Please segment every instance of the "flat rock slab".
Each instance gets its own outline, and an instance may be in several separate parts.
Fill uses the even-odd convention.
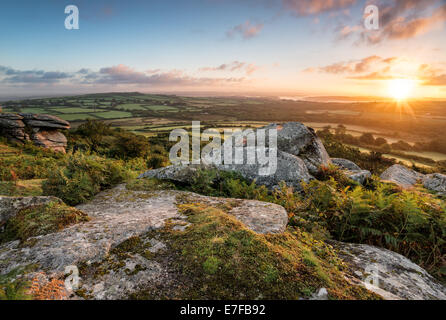
[[[338,248],[341,258],[345,261],[353,268],[352,273],[356,276],[358,280],[364,283],[368,289],[388,299],[417,300],[446,300],[446,288],[430,275],[422,268],[400,254],[381,248],[368,245],[333,242],[334,246]]]
[[[233,208],[227,213],[234,216],[240,221],[244,223],[246,227],[258,233],[264,234],[284,232],[288,223],[288,215],[286,211],[282,206],[262,201],[241,199],[210,197],[200,195],[192,193],[187,193],[193,196],[198,201],[202,201],[212,206],[216,206],[229,203]]]
[[[164,250],[165,244],[154,238],[144,238],[153,231],[162,228],[168,220],[174,221],[177,227],[187,228],[188,224],[186,217],[180,214],[177,205],[177,198],[186,196],[199,202],[203,201],[209,205],[228,204],[232,214],[254,231],[266,233],[284,231],[288,219],[285,209],[277,205],[255,201],[207,197],[188,192],[169,190],[145,192],[127,190],[123,184],[113,189],[100,193],[93,201],[76,207],[93,218],[88,222],[77,224],[58,232],[29,239],[29,244],[20,244],[18,240],[0,245],[0,275],[4,275],[17,268],[32,265],[38,265],[36,272],[44,271],[47,275],[63,276],[65,267],[108,263],[117,257],[111,250],[132,237],[140,237],[145,242],[150,243],[150,252]],[[148,286],[162,286],[169,282],[168,266],[137,254],[132,254],[124,261],[125,265],[98,276],[89,276],[81,280],[83,290],[89,291],[89,297],[95,299],[126,299],[130,294]]]

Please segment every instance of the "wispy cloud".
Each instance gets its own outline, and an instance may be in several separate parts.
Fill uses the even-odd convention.
[[[32,70],[28,70],[22,71],[11,68],[0,66],[0,74],[4,75],[2,81],[9,83],[55,83],[63,79],[66,79],[71,77],[68,73],[55,71]]]
[[[357,74],[369,71],[371,69],[374,67],[381,66],[388,67],[398,60],[398,58],[394,57],[384,59],[376,55],[372,55],[364,58],[363,59],[347,61],[338,62],[325,66],[314,68],[315,67],[305,69],[304,72],[312,72],[316,71],[324,73],[337,74]]]
[[[243,72],[247,74],[247,75],[251,75],[252,74],[260,68],[253,63],[249,63],[237,61],[234,61],[229,63],[225,63],[215,67],[204,67],[199,69],[199,71],[204,72],[226,71],[227,72]]]
[[[326,66],[306,68],[303,72],[315,72],[339,75],[344,75],[347,79],[362,80],[385,80],[399,78],[411,78],[420,80],[422,85],[429,86],[446,86],[446,71],[441,67],[436,67],[430,64],[415,64],[402,58],[394,57],[384,58],[375,55],[356,60],[337,62]],[[401,65],[405,63],[412,66],[411,70],[404,71],[404,68],[401,69]]]
[[[285,9],[289,10],[295,14],[299,16],[317,15],[317,14],[336,11],[350,7],[356,3],[356,0],[283,0],[282,2]]]
[[[436,68],[433,66],[429,64],[423,64],[419,66],[418,71],[418,78],[422,80],[423,80],[423,84],[429,86],[446,86],[446,71],[439,68]]]
[[[249,39],[254,37],[260,33],[264,26],[263,23],[258,23],[254,24],[249,21],[251,20],[248,20],[243,23],[235,26],[226,32],[227,37],[231,38],[237,35],[241,36],[244,39]]]

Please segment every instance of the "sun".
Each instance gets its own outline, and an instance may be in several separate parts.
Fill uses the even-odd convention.
[[[390,80],[388,84],[389,94],[391,96],[396,100],[402,100],[406,99],[411,96],[413,90],[415,85],[414,81],[410,79],[392,79],[394,80]]]

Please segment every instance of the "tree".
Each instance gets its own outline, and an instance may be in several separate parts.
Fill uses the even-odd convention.
[[[360,138],[360,142],[367,145],[373,145],[375,144],[375,140],[373,134],[369,133],[363,133]]]

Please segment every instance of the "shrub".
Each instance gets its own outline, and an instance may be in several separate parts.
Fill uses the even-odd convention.
[[[428,195],[413,191],[400,191],[391,185],[379,183],[374,190],[368,190],[358,185],[354,190],[342,189],[335,179],[324,182],[315,180],[303,186],[307,203],[293,218],[292,224],[311,230],[315,227],[320,230],[325,229],[331,236],[337,240],[348,242],[357,242],[380,246],[402,254],[434,273],[440,277],[444,276],[441,265],[446,253],[446,213],[444,203]]]
[[[207,169],[203,170],[199,169],[193,178],[190,184],[190,189],[195,192],[207,195],[240,198],[264,200],[268,199],[268,189],[264,186],[258,187],[255,182],[250,183],[237,172],[220,171],[215,169]]]
[[[140,135],[136,135],[129,132],[125,132],[116,135],[116,140],[111,147],[109,154],[112,157],[124,159],[128,159],[142,157],[146,157],[149,152],[149,143],[146,137]]]
[[[73,205],[85,202],[91,199],[94,195],[107,188],[120,183],[132,177],[132,172],[124,167],[122,162],[105,159],[95,156],[80,154],[75,154],[67,160],[65,168],[60,168],[51,173],[48,178],[43,184],[43,190],[44,194],[58,197],[68,204]]]
[[[152,154],[152,155],[148,157],[146,164],[148,168],[155,169],[163,167],[169,162],[168,158],[161,154]]]

